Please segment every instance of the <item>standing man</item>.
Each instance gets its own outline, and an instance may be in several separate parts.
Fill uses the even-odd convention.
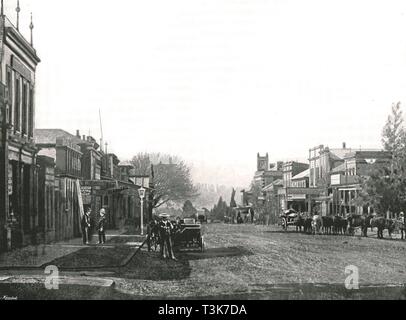
[[[400,212],[399,218],[401,234],[401,240],[406,239],[406,223],[405,219],[404,214],[403,212]]]
[[[104,244],[106,240],[105,233],[105,225],[106,223],[105,210],[103,207],[100,211],[100,216],[97,227],[99,236],[99,244]]]
[[[161,255],[164,259],[168,257],[174,260],[177,260],[174,255],[173,250],[171,235],[172,231],[174,228],[172,224],[168,219],[169,215],[164,213],[165,214],[159,214],[162,219],[159,223],[160,243],[160,249]]]
[[[82,230],[83,244],[84,244],[88,245],[91,240],[90,237],[91,237],[90,232],[91,223],[90,222],[90,218],[91,208],[89,207],[86,211],[82,217],[81,224]]]

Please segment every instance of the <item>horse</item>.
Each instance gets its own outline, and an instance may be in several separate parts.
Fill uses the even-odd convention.
[[[304,219],[304,232],[309,234],[312,233],[312,221],[313,221],[312,217],[308,216],[307,215]]]
[[[296,227],[296,232],[302,232],[302,226],[304,229],[305,223],[305,221],[304,214],[300,213],[298,213],[296,217],[294,219],[294,224]]]
[[[378,216],[371,219],[370,224],[371,228],[377,228],[377,236],[379,239],[383,239],[383,231],[387,228],[390,238],[392,238],[392,234],[396,227],[396,221],[391,219],[387,219],[381,216]]]
[[[344,218],[340,216],[333,216],[333,233],[336,234],[345,234],[347,230],[347,225],[348,221]]]
[[[332,232],[333,222],[333,218],[329,216],[323,216],[321,217],[322,221],[322,225],[324,233],[325,234],[331,234]]]
[[[147,241],[148,247],[148,251],[150,251],[152,246],[154,249],[154,251],[156,251],[158,246],[160,243],[160,239],[159,226],[156,220],[152,220],[148,226],[148,231],[147,229],[148,236]]]
[[[348,223],[347,223],[349,235],[355,235],[355,228],[360,228],[362,236],[367,237],[367,230],[370,225],[370,222],[372,218],[372,216],[366,216],[358,214],[350,214],[347,218]]]

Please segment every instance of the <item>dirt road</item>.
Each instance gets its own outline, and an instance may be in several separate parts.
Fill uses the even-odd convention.
[[[114,285],[110,288],[63,286],[55,292],[49,293],[38,285],[31,287],[3,287],[11,293],[18,288],[18,296],[24,297],[54,299],[74,298],[81,299],[406,299],[406,241],[396,240],[380,240],[373,237],[364,238],[358,237],[326,235],[307,235],[291,231],[285,232],[275,226],[211,224],[204,225],[206,246],[206,252],[177,252],[178,261],[162,260],[157,252],[142,251],[136,254],[126,267],[118,269],[107,269],[92,273],[82,272],[79,276],[90,276],[105,277],[114,281]],[[359,290],[346,290],[344,283],[346,278],[345,269],[351,265],[357,267],[359,272]]]
[[[267,299],[278,298],[383,298],[387,297],[398,298],[405,294],[403,286],[406,282],[406,241],[344,236],[308,235],[292,231],[286,232],[275,226],[212,224],[205,226],[206,253],[180,253],[178,262],[160,260],[143,253],[132,261],[131,270],[123,271],[122,276],[128,280],[116,279],[116,288],[120,291],[137,295],[156,296],[172,298],[202,297],[211,298],[252,298]],[[358,267],[360,290],[349,292],[345,289],[344,282],[346,278],[345,268],[351,265]],[[139,281],[128,281],[132,277]]]

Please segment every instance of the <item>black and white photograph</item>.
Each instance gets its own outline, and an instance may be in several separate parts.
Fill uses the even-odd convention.
[[[215,0],[97,0],[1,0],[0,38],[0,300],[113,300],[154,301],[158,304],[149,312],[157,319],[188,318],[195,316],[250,316],[249,301],[322,300],[406,300],[406,1],[400,0]]]

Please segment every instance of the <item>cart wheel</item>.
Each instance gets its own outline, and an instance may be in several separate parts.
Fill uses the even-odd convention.
[[[282,223],[281,223],[283,230],[285,230],[286,232],[287,228],[287,223],[286,218],[282,218]]]

